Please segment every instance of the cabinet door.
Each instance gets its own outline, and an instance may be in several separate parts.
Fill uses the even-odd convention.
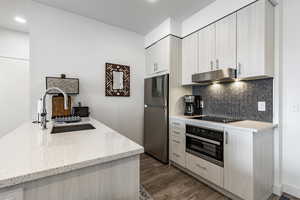
[[[238,78],[244,78],[262,76],[266,75],[265,67],[266,63],[265,61],[266,44],[266,5],[269,3],[266,1],[259,1],[237,12],[237,29],[238,27],[237,36],[237,50],[238,72]],[[268,37],[272,37],[271,33]]]
[[[146,52],[146,75],[148,76],[154,73],[154,69],[153,54],[153,47],[151,47],[147,49]]]
[[[170,60],[170,37],[168,37],[163,39],[156,44],[157,46],[157,60],[158,68],[157,72],[167,71],[169,70]]]
[[[245,200],[252,200],[253,194],[253,141],[252,137],[253,137],[252,133],[250,132],[241,131],[236,129],[225,129],[224,159],[224,188],[229,191]]]
[[[221,20],[216,23],[216,67],[217,69],[230,68],[236,68],[236,37],[237,32],[236,23],[236,13],[235,13]]]
[[[193,34],[183,39],[182,44],[182,85],[190,85],[193,83],[192,80],[192,75],[198,72],[198,34],[196,33]]]
[[[217,25],[213,24],[199,31],[198,36],[198,42],[199,40],[198,46],[199,50],[198,54],[199,62],[199,73],[212,71],[215,69],[216,65],[216,38],[216,26]]]

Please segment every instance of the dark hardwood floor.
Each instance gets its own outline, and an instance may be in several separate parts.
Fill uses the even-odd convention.
[[[173,166],[165,165],[161,163],[149,156],[144,153],[141,157],[141,183],[149,193],[156,200],[229,200],[228,198],[192,177],[184,173]],[[279,197],[274,195],[270,200],[279,200]],[[290,199],[293,200],[298,200],[296,199]]]

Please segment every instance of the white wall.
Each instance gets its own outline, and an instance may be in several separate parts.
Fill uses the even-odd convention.
[[[283,13],[283,64],[282,68],[283,74],[283,133],[283,148],[282,177],[283,189],[284,191],[300,197],[300,148],[299,144],[300,138],[300,128],[299,124],[300,114],[300,83],[299,78],[300,70],[299,65],[300,45],[300,41],[299,37],[300,33],[299,21],[300,15],[299,11],[300,9],[300,0],[284,0]]]
[[[144,40],[143,36],[111,26],[104,24],[94,20],[36,3],[32,2],[31,8],[30,25],[31,67],[30,71],[31,79],[31,105],[33,116],[36,111],[36,101],[45,90],[45,76],[58,76],[63,72],[69,77],[78,77],[80,80],[80,96],[75,100],[79,100],[85,105],[91,106],[91,116],[104,123],[128,137],[141,144],[143,139],[143,113],[144,95],[143,91],[144,83],[145,62],[144,47]],[[131,66],[131,96],[128,98],[124,97],[105,97],[105,62],[117,63]]]
[[[256,0],[216,0],[216,1],[212,3],[182,22],[182,35],[183,37],[199,29],[204,27],[209,24],[245,6],[255,1]]]
[[[0,28],[0,97],[0,137],[18,127],[20,124],[29,119],[29,63],[28,59],[29,53],[29,36],[23,33],[12,31],[6,29]]]

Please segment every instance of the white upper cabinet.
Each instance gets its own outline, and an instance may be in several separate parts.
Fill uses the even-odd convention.
[[[237,51],[238,73],[238,77],[242,79],[245,78],[257,77],[266,76],[272,77],[274,74],[274,9],[270,2],[265,0],[261,0],[237,12],[237,25],[238,29],[237,33]]]
[[[216,26],[217,25],[213,24],[199,31],[198,36],[198,43],[199,53],[198,51],[199,65],[198,63],[199,68],[198,72],[200,73],[204,72],[208,72],[216,69]]]
[[[233,14],[217,22],[216,23],[216,67],[217,69],[230,68],[236,68],[236,59],[237,55],[236,54],[237,50],[236,45],[237,34],[236,21],[236,13]]]
[[[193,84],[192,79],[192,75],[198,72],[198,35],[199,34],[195,33],[187,37],[185,37],[182,41],[182,85],[189,85]]]
[[[146,50],[146,76],[150,76],[164,72],[168,72],[170,67],[170,37],[166,37],[153,45]]]

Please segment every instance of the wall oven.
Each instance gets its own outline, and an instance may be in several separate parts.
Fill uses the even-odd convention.
[[[224,132],[222,131],[210,129],[207,128],[190,125],[186,125],[186,152],[190,153],[203,159],[213,163],[219,166],[224,167],[224,154],[223,156],[224,148],[223,142],[224,140]]]

